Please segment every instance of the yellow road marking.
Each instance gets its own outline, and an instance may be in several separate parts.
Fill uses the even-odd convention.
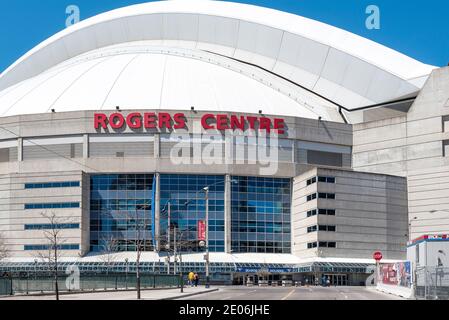
[[[281,299],[282,300],[286,300],[295,292],[294,288],[290,293]]]

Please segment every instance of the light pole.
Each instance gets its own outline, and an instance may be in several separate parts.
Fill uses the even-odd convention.
[[[128,265],[129,261],[127,257],[125,260],[125,279],[126,289],[128,289]]]
[[[205,241],[200,242],[200,246],[205,247],[206,251],[205,255],[206,267],[206,288],[210,288],[210,270],[209,247],[209,192],[211,187],[226,183],[226,180],[224,180],[204,187],[200,190],[195,193],[196,195],[201,192],[205,192]],[[229,182],[235,184],[239,182],[234,179]],[[190,202],[189,200],[185,204],[187,207]]]
[[[36,259],[34,259],[34,277],[36,281],[37,279],[37,266],[38,260]]]
[[[411,229],[412,227],[412,222],[417,220],[418,219],[417,217],[413,217],[413,219],[411,219],[408,225],[409,229],[408,227],[408,235],[409,241],[410,241],[414,240],[412,238],[412,233]]]
[[[205,243],[206,253],[205,257],[206,261],[206,288],[209,288],[210,286],[209,280],[210,274],[209,275],[210,269],[209,248],[209,187],[208,187],[203,188],[203,189],[205,193],[205,204],[206,208],[205,217]]]
[[[167,219],[168,223],[167,230],[167,243],[165,247],[167,251],[167,274],[170,274],[170,255],[171,235],[171,204],[172,198],[168,199],[166,204],[162,211],[163,213],[166,212],[167,212]]]

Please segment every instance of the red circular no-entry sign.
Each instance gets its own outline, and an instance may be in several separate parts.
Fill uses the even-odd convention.
[[[377,261],[378,261],[382,260],[383,256],[381,252],[377,251],[379,252],[375,252],[373,255],[373,258]]]

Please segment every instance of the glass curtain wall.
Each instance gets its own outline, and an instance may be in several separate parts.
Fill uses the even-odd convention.
[[[198,222],[205,219],[205,194],[202,190],[205,186],[210,186],[209,195],[209,250],[212,252],[224,252],[224,241],[225,237],[224,228],[224,202],[225,176],[183,175],[161,174],[160,179],[160,240],[162,250],[167,249],[168,237],[168,206],[170,206],[170,250],[174,249],[174,237],[176,229],[177,245],[178,251],[201,251],[205,249],[199,247],[198,238]]]
[[[152,222],[153,188],[154,174],[113,174],[111,175],[95,175],[91,176],[91,188],[90,213],[91,217],[90,236],[91,251],[97,252],[120,251],[136,251],[136,244],[138,239],[141,244],[143,251],[153,251]]]
[[[259,253],[291,253],[291,179],[268,178],[262,177],[232,177],[237,183],[232,184],[231,210],[232,246],[233,252],[240,253],[256,252]]]

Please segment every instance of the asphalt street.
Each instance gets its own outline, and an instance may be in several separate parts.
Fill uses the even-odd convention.
[[[256,287],[220,287],[219,291],[211,293],[198,295],[184,299],[187,300],[402,300],[402,298],[362,287],[332,287],[328,288],[322,287],[292,287],[288,288],[280,287],[273,288],[267,287],[262,288]]]

